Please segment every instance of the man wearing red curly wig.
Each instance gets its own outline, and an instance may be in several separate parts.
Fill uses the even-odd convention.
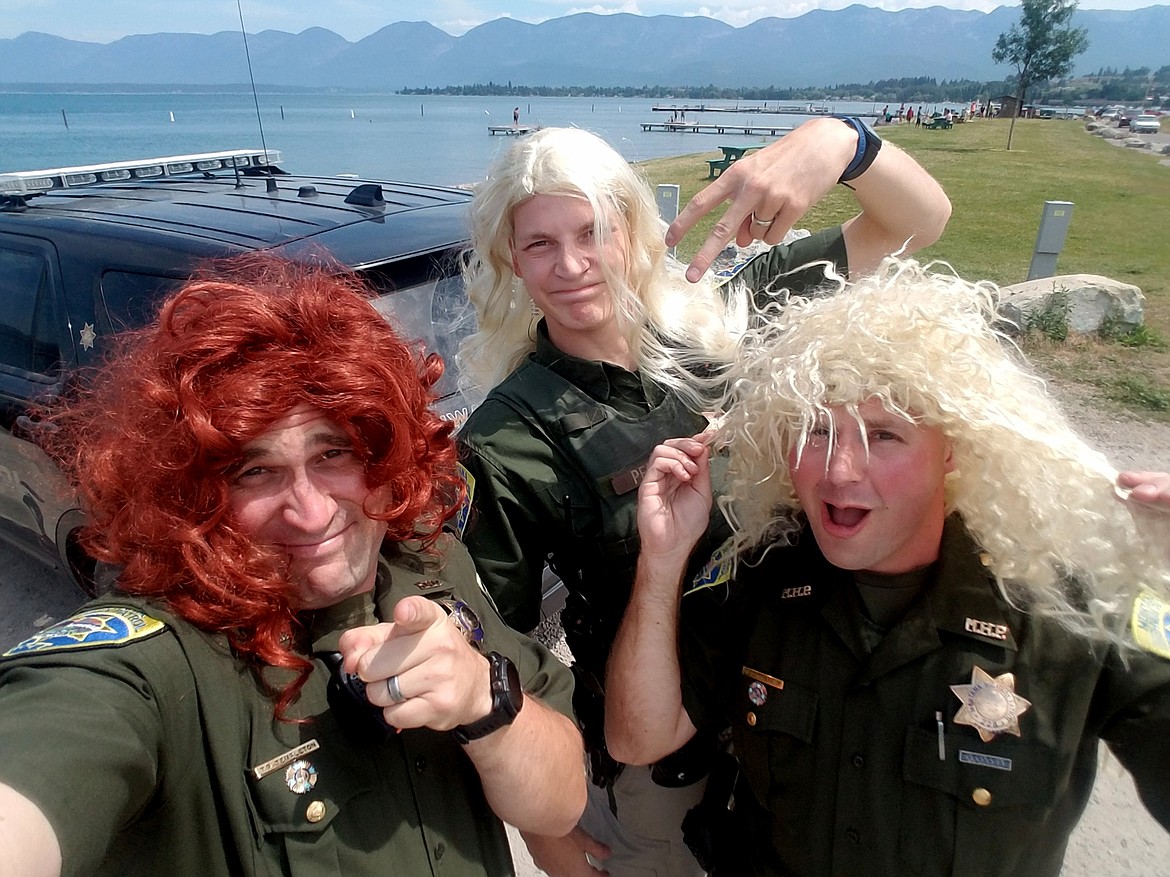
[[[582,743],[567,713],[572,682],[555,656],[504,626],[478,586],[469,556],[442,530],[462,500],[449,426],[427,408],[443,365],[410,349],[374,311],[353,277],[252,256],[222,264],[187,284],[164,303],[156,324],[126,336],[86,392],[56,413],[53,447],[91,513],[86,546],[100,561],[121,569],[116,590],[5,654],[0,671],[0,875],[118,874],[229,875],[511,875],[511,859],[500,819],[541,834],[565,834],[576,824],[585,800]]]

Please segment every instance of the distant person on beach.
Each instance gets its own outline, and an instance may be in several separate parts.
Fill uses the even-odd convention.
[[[124,337],[89,385],[53,413],[50,447],[65,466],[87,512],[85,547],[118,572],[115,588],[3,654],[0,669],[0,874],[27,877],[74,875],[167,877],[354,877],[395,874],[413,877],[509,877],[513,863],[502,819],[527,830],[567,833],[581,814],[586,797],[581,736],[570,718],[572,676],[546,648],[506,627],[482,592],[467,550],[448,532],[462,495],[450,425],[430,409],[443,364],[406,343],[373,308],[362,280],[330,265],[302,268],[270,256],[250,255],[212,267],[168,297],[152,324]]]
[[[657,448],[640,487],[638,580],[609,663],[607,740],[615,755],[638,765],[653,761],[714,725],[730,724],[735,757],[702,811],[711,830],[715,877],[935,876],[1058,877],[1070,833],[1088,803],[1103,741],[1132,776],[1149,814],[1170,830],[1170,513],[1170,474],[1117,471],[1073,431],[1044,386],[996,330],[995,290],[894,260],[832,295],[793,301],[749,331],[729,372],[714,436],[681,437]],[[723,499],[736,537],[697,577],[687,576],[688,549],[705,534],[712,498],[709,444],[729,454]]]
[[[462,372],[492,391],[459,433],[473,503],[464,537],[483,581],[508,624],[527,631],[539,622],[546,557],[569,591],[562,619],[575,661],[575,704],[590,754],[590,802],[577,830],[564,839],[524,834],[534,861],[552,875],[597,874],[594,865],[617,877],[662,873],[692,877],[703,871],[681,840],[683,815],[700,799],[715,746],[710,734],[647,767],[624,767],[609,756],[604,744],[604,681],[609,648],[632,586],[638,539],[634,516],[638,482],[654,445],[668,437],[704,430],[703,401],[681,394],[674,366],[682,349],[704,369],[731,356],[749,299],[782,301],[785,289],[809,291],[836,274],[865,274],[891,251],[924,247],[938,238],[950,214],[950,203],[937,183],[911,158],[855,120],[812,119],[776,143],[740,160],[694,198],[670,229],[668,240],[648,183],[604,140],[578,129],[546,129],[513,145],[478,187],[471,212],[473,247],[464,277],[480,330],[461,347]],[[862,210],[846,223],[772,249],[727,271],[734,275],[722,293],[707,268],[729,241],[778,243],[792,224],[839,181],[848,184]],[[686,273],[666,249],[703,215],[727,201],[732,202]],[[704,542],[708,549],[722,541],[726,530],[717,512]]]
[[[519,126],[520,113],[520,109],[518,106],[513,109],[513,116],[514,128]]]

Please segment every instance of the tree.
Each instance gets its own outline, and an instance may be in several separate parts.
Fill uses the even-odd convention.
[[[1078,5],[1077,0],[1022,0],[1020,21],[998,37],[991,56],[996,63],[1010,63],[1016,67],[1016,89],[1017,107],[1022,108],[1028,90],[1035,82],[1064,77],[1071,69],[1073,58],[1087,49],[1088,44],[1086,29],[1067,26]],[[1010,151],[1015,119],[1014,113],[1009,128],[1008,147]]]

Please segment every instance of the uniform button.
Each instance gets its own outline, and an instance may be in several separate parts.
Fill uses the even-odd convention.
[[[306,810],[306,817],[307,821],[314,824],[320,822],[324,817],[326,813],[326,806],[322,801],[317,800],[310,803]]]
[[[438,842],[433,849],[434,859],[439,862],[445,854],[446,848],[444,842]]]
[[[846,830],[845,835],[848,841],[854,844],[859,843],[859,832],[855,829],[851,828]]]
[[[983,807],[987,806],[991,803],[992,797],[990,791],[981,787],[975,789],[972,793],[972,800],[979,806]]]
[[[859,753],[855,753],[852,757],[852,763],[855,768],[860,769],[864,768],[865,764],[865,760],[863,756]]]
[[[746,715],[746,720],[748,725],[754,727],[757,723],[757,715],[753,712],[748,712]]]
[[[416,758],[414,764],[416,772],[420,774],[424,773],[427,767],[427,762],[426,758],[421,756]]]

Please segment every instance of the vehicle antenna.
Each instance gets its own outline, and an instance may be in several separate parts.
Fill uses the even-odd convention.
[[[237,6],[239,14],[240,22],[251,86],[255,107],[262,148],[265,154],[265,159],[270,167],[272,162],[268,162],[266,142],[265,140],[261,115],[250,56],[247,37],[242,10],[242,0],[237,0]]]

